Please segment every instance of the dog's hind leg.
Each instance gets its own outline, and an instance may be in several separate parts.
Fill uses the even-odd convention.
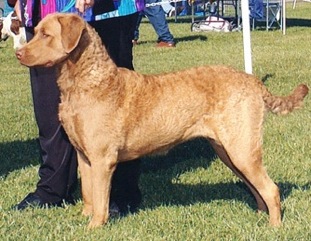
[[[92,181],[91,176],[92,176],[90,163],[89,162],[85,156],[79,151],[77,151],[78,159],[78,164],[80,173],[81,183],[81,187],[83,202],[83,209],[82,213],[84,216],[88,216],[92,215],[93,211],[92,190]]]
[[[233,102],[232,106],[228,106],[225,111],[217,119],[218,126],[214,128],[215,136],[215,143],[212,141],[215,150],[224,163],[232,169],[234,173],[244,181],[254,195],[260,210],[268,210],[270,217],[270,224],[278,227],[281,223],[281,213],[280,196],[278,187],[269,177],[262,163],[262,139],[264,112],[264,107],[260,98],[255,97],[251,94],[238,102]]]
[[[267,210],[268,207],[270,218],[270,224],[273,226],[279,226],[281,223],[280,196],[278,187],[275,184],[270,178],[262,164],[261,146],[254,149],[254,145],[250,145],[247,150],[244,144],[244,148],[240,149],[240,146],[230,145],[225,145],[223,149],[219,146],[215,148],[220,157],[224,163],[232,169],[234,173],[244,181],[254,195],[256,199],[258,206],[258,210]]]
[[[102,225],[107,223],[109,216],[109,204],[111,184],[112,177],[117,165],[117,151],[106,151],[105,155],[99,155],[103,153],[97,155],[93,155],[90,159],[91,165],[91,173],[93,201],[93,216],[87,228],[94,228]]]
[[[209,139],[210,143],[221,160],[232,170],[234,174],[240,178],[247,186],[250,190],[254,196],[256,200],[258,208],[258,210],[268,212],[268,208],[260,194],[258,192],[245,177],[241,173],[232,163],[224,148],[220,145],[218,145],[214,140],[210,140]]]

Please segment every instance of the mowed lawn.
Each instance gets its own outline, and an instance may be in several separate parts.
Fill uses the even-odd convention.
[[[34,191],[38,178],[39,154],[36,141],[37,131],[33,113],[28,72],[27,68],[20,65],[15,58],[11,40],[0,43],[0,232],[0,240],[88,240],[132,240],[143,241],[174,240],[179,241],[208,240],[311,240],[311,192],[310,188],[311,172],[311,96],[306,97],[304,108],[286,116],[267,114],[264,126],[264,163],[270,176],[279,185],[281,193],[283,226],[279,228],[273,228],[268,225],[268,214],[257,214],[255,200],[247,188],[215,155],[206,141],[201,139],[190,141],[179,146],[170,151],[167,156],[147,157],[143,159],[140,183],[143,199],[139,212],[125,217],[111,219],[107,225],[95,230],[87,231],[88,218],[81,216],[82,203],[79,189],[75,194],[78,203],[74,206],[69,205],[64,208],[42,209],[31,209],[21,212],[11,210],[11,206],[17,203],[29,192]],[[251,32],[252,48],[253,73],[262,80],[272,93],[279,95],[288,95],[300,82],[311,86],[311,3],[298,1],[296,9],[292,9],[292,2],[287,3],[287,31],[285,37],[280,30],[266,31],[261,29]],[[244,69],[242,33],[190,32],[190,18],[182,18],[176,23],[170,18],[169,26],[178,46],[173,49],[159,49],[155,47],[157,37],[150,23],[144,18],[140,28],[140,44],[134,47],[134,62],[136,71],[153,74],[179,70],[194,66],[210,64],[223,64],[232,66],[240,70]]]

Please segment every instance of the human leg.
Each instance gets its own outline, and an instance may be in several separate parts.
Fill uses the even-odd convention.
[[[93,22],[89,23],[94,27],[101,38],[110,56],[117,66],[127,68],[132,70],[134,69],[133,62],[133,55],[132,50],[133,46],[132,41],[138,17],[138,13],[130,15]]]
[[[137,44],[139,42],[137,42],[139,38],[139,29],[142,19],[144,15],[143,12],[140,12],[138,16],[138,17],[135,27],[134,33],[133,44]]]
[[[39,132],[39,136],[38,140],[40,149],[41,163],[39,170],[39,179],[35,192],[30,194],[20,203],[15,207],[18,209],[23,209],[34,204],[41,206],[52,205],[61,205],[63,201],[71,199],[71,195],[76,185],[77,179],[77,164],[76,153],[58,119],[58,107],[60,99],[60,95],[56,80],[56,73],[54,68],[30,68],[30,76],[35,116]],[[28,40],[32,38],[33,33],[32,29],[27,29],[27,34]]]
[[[159,5],[154,6],[146,7],[144,10],[145,15],[147,16],[149,20],[156,32],[158,36],[158,42],[174,43],[174,38],[172,34],[170,32],[163,8]],[[159,0],[146,0],[146,4],[150,4],[159,2],[157,1]]]
[[[60,93],[56,81],[55,69],[51,68],[31,68],[30,73],[35,115],[39,130],[39,142],[42,162],[39,171],[39,176],[40,178],[35,193],[39,195],[44,202],[56,203],[70,196],[74,188],[77,178],[77,165],[76,154],[74,148],[69,141],[67,136],[58,118],[58,109]]]
[[[171,2],[166,1],[168,2],[162,2],[162,3],[161,5],[164,11],[166,16],[169,16],[169,14],[173,9],[175,12],[175,7],[174,7],[169,3]]]

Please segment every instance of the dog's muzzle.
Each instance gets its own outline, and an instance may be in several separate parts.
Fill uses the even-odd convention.
[[[6,41],[9,37],[9,36],[5,34],[6,35],[2,36],[3,23],[3,19],[1,16],[0,21],[0,43],[2,41]]]
[[[3,18],[0,18],[0,43],[2,41],[6,41],[7,40],[9,36],[7,35],[2,36],[3,22]]]
[[[6,41],[9,37],[7,34],[6,37],[5,35],[3,39],[1,36],[0,41],[1,42],[2,41]]]

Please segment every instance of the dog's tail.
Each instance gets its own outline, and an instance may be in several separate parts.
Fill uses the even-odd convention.
[[[308,94],[309,90],[309,89],[306,85],[302,84],[300,84],[289,96],[283,97],[275,96],[270,93],[266,91],[263,97],[263,99],[265,103],[267,109],[274,113],[284,115],[293,111],[293,110],[301,108],[303,105],[303,101],[304,97]]]

